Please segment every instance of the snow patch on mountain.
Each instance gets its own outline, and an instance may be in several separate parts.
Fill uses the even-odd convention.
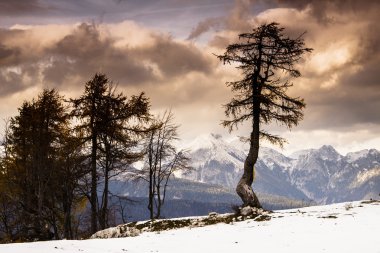
[[[267,147],[260,147],[258,160],[255,166],[255,179],[253,185],[255,191],[308,201],[312,199],[318,203],[331,203],[339,201],[359,200],[366,196],[378,196],[380,189],[376,187],[380,184],[380,180],[377,173],[380,166],[380,153],[374,149],[349,153],[345,156],[341,155],[330,145],[325,145],[317,149],[302,150],[294,153],[290,156],[286,156],[275,150]],[[245,159],[248,152],[248,144],[240,142],[236,139],[229,142],[224,140],[220,135],[210,134],[195,139],[189,147],[195,171],[182,177],[192,180],[220,185],[233,190],[242,175]]]
[[[266,164],[269,169],[273,170],[276,166],[280,166],[286,170],[289,171],[293,168],[292,167],[294,159],[285,156],[279,152],[269,148],[265,147],[261,147],[259,150],[259,158]]]
[[[380,179],[380,167],[375,167],[374,169],[368,170],[360,171],[357,175],[355,180],[351,183],[350,187],[351,189],[356,188],[377,177]],[[379,190],[380,192],[380,189]]]
[[[311,152],[315,151],[315,149],[304,149],[306,150],[301,150],[293,152],[289,157],[293,159],[298,159],[302,156],[304,156]]]
[[[223,182],[223,186],[230,188],[235,184],[237,179],[236,177],[239,173],[245,156],[244,152],[230,145],[222,139],[220,135],[211,134],[206,136],[201,136],[195,139],[187,148],[191,150],[192,166],[197,169],[188,175],[184,175],[185,178],[201,182],[213,183],[216,182]],[[223,167],[223,170],[219,169]]]
[[[369,150],[367,149],[365,149],[360,151],[347,153],[346,158],[347,156],[347,161],[350,162],[354,162],[359,159],[361,158],[365,158],[369,153]]]

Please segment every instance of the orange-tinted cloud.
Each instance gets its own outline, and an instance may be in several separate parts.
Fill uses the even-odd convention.
[[[151,97],[153,110],[160,111],[172,107],[181,126],[181,131],[190,138],[198,133],[214,131],[226,133],[218,123],[224,118],[222,105],[227,103],[232,96],[231,91],[225,86],[225,82],[238,80],[241,76],[234,66],[222,66],[213,54],[221,54],[227,45],[237,40],[238,34],[249,30],[262,23],[276,21],[286,28],[285,32],[293,38],[307,31],[304,37],[307,46],[315,49],[298,65],[303,77],[294,80],[294,87],[288,91],[293,95],[305,98],[307,105],[304,121],[291,133],[300,133],[300,138],[313,131],[319,140],[330,140],[333,132],[344,132],[343,138],[354,140],[356,132],[368,127],[368,132],[360,131],[361,138],[373,137],[380,129],[380,82],[378,76],[378,67],[380,63],[380,26],[378,12],[380,1],[332,1],[274,0],[270,1],[254,0],[238,0],[221,15],[210,14],[197,24],[189,18],[195,5],[207,6],[207,10],[222,8],[227,1],[192,1],[161,0],[151,1],[149,6],[140,1],[115,1],[106,8],[100,3],[89,6],[87,11],[80,5],[73,15],[68,11],[81,2],[69,1],[59,6],[52,6],[53,1],[43,1],[49,4],[48,8],[39,1],[29,2],[36,4],[30,14],[39,12],[62,9],[58,16],[71,15],[86,16],[105,11],[116,11],[114,23],[101,22],[97,24],[86,22],[63,24],[21,25],[0,29],[0,100],[20,104],[16,99],[27,98],[43,87],[55,87],[72,97],[82,92],[83,84],[97,71],[104,72],[118,84],[119,88],[129,94],[144,91]],[[127,19],[120,12],[126,7],[137,11],[139,20],[160,17],[157,23],[164,19],[173,26],[160,30],[132,21],[119,21]],[[188,18],[187,34],[181,37],[170,35],[170,29],[182,29],[168,13]],[[286,130],[273,125],[269,129],[283,135]],[[250,129],[244,126],[239,133],[246,134]],[[124,12],[129,17],[134,17],[130,13]],[[288,137],[293,141],[297,137]]]
[[[2,83],[2,96],[9,95],[10,92],[17,92],[23,88],[27,88],[28,84],[20,85],[23,83],[22,78],[26,75],[35,81],[32,85],[42,85],[64,89],[81,86],[94,72],[105,72],[114,80],[122,86],[139,86],[153,83],[157,85],[179,76],[194,72],[209,74],[213,71],[213,63],[210,56],[203,54],[201,50],[189,42],[180,42],[167,35],[153,32],[145,32],[140,39],[141,43],[135,41],[133,47],[127,43],[123,45],[118,44],[120,38],[124,34],[107,34],[108,28],[104,25],[97,26],[93,24],[83,23],[73,27],[67,34],[53,40],[43,46],[39,43],[42,39],[29,37],[27,40],[25,36],[33,34],[34,28],[30,27],[25,30],[17,29],[6,29],[0,30],[3,35],[0,40],[0,79]],[[44,32],[48,32],[50,28],[47,26]],[[26,52],[25,47],[29,47],[31,49]],[[131,28],[126,24],[125,29]],[[134,27],[136,34],[138,27]]]

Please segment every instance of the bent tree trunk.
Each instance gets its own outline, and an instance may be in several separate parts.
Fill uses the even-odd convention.
[[[257,197],[252,188],[254,163],[255,164],[258,157],[259,145],[255,143],[255,137],[257,138],[253,132],[252,132],[249,152],[244,164],[244,171],[242,177],[238,183],[236,190],[237,194],[239,195],[243,202],[243,206],[248,206],[260,208],[262,207]]]

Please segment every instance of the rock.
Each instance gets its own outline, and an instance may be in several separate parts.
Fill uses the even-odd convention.
[[[215,212],[211,212],[207,215],[210,217],[215,217],[219,214]]]
[[[133,227],[127,227],[127,229],[123,232],[125,233],[120,234],[119,238],[120,237],[133,237],[137,236],[142,232],[138,229]]]
[[[244,217],[252,215],[256,216],[259,215],[263,214],[266,212],[262,209],[261,209],[254,207],[247,206],[240,209],[240,215]]]
[[[133,227],[128,227],[123,225],[112,228],[110,228],[103,230],[97,232],[91,236],[91,239],[95,239],[98,238],[102,239],[111,238],[130,237],[138,236],[140,234],[140,230],[137,229]]]
[[[254,211],[252,207],[248,206],[245,207],[244,207],[240,210],[240,214],[243,216],[247,216],[252,214]]]
[[[231,223],[248,219],[254,219],[258,221],[269,220],[270,216],[265,214],[269,212],[253,207],[246,206],[248,207],[239,208],[235,214],[219,214],[215,212],[210,212],[208,216],[204,217],[181,219],[174,219],[139,222],[133,222],[115,227],[99,231],[91,236],[92,239],[97,238],[109,238],[132,237],[137,236],[144,232],[157,232],[172,229],[187,227],[191,228],[196,227],[201,227],[214,224],[221,223],[231,224]]]

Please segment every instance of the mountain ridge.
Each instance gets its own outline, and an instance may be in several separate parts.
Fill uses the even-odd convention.
[[[379,196],[380,190],[380,152],[375,149],[370,149],[353,152],[342,155],[330,145],[324,145],[317,149],[300,150],[288,156],[268,147],[260,147],[258,160],[255,166],[256,172],[256,178],[252,186],[257,191],[291,198],[315,201],[322,204],[346,201],[359,200],[366,198],[375,198]],[[243,144],[239,145],[236,141],[225,141],[220,135],[210,134],[196,139],[188,145],[195,170],[188,175],[178,175],[191,180],[219,185],[233,190],[242,174],[243,165],[247,152],[247,147]]]

